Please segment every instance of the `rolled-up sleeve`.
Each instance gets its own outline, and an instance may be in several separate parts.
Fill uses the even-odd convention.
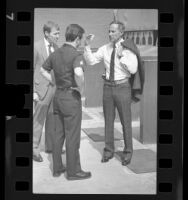
[[[124,50],[123,52],[123,56],[120,58],[120,62],[131,74],[135,74],[137,72],[138,66],[138,60],[136,54],[135,55],[132,51],[128,50]]]
[[[86,61],[86,63],[90,65],[94,65],[102,61],[103,57],[103,49],[102,47],[97,50],[97,52],[93,53],[92,52],[89,46],[86,46],[84,49],[84,57]]]
[[[83,72],[86,65],[83,55],[78,55],[75,59],[73,63],[73,67],[74,69],[78,67],[82,68]]]

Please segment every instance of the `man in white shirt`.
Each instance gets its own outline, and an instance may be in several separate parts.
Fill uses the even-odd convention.
[[[44,38],[34,44],[34,78],[33,85],[34,83],[33,104],[33,109],[34,113],[33,114],[33,160],[38,162],[42,162],[43,160],[40,154],[39,146],[43,127],[45,122],[45,147],[46,151],[52,150],[52,140],[54,129],[54,119],[52,101],[55,91],[55,82],[54,78],[53,71],[51,72],[53,79],[52,83],[46,80],[40,73],[40,69],[42,65],[51,53],[55,51],[58,47],[56,44],[59,38],[60,33],[59,26],[52,21],[48,21],[43,27]]]
[[[126,165],[130,163],[132,155],[133,149],[132,145],[131,108],[131,87],[129,81],[131,74],[135,74],[137,72],[138,64],[137,56],[133,52],[128,49],[124,49],[122,54],[122,48],[121,44],[124,40],[123,41],[123,36],[125,29],[124,24],[118,21],[113,21],[109,26],[109,43],[99,48],[97,52],[93,53],[90,48],[90,41],[89,36],[85,42],[84,56],[86,61],[89,65],[93,65],[102,61],[104,62],[105,70],[104,80],[103,99],[103,109],[105,121],[105,146],[101,162],[107,162],[113,157],[114,153],[114,128],[115,112],[115,108],[117,108],[122,126],[123,130],[124,144],[125,145],[123,153],[122,161],[122,165]]]

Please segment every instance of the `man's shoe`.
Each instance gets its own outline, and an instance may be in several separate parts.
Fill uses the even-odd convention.
[[[108,156],[103,156],[102,160],[101,161],[102,163],[107,162],[114,157],[113,156],[112,154],[111,156],[106,157]]]
[[[33,154],[33,160],[37,162],[43,162],[43,159],[41,155],[39,154],[38,156]]]
[[[132,153],[128,152],[123,152],[123,155],[121,159],[123,167],[124,166],[125,166],[129,164],[130,164],[132,156]]]
[[[91,177],[91,172],[87,172],[82,171],[78,172],[74,175],[69,176],[67,173],[67,179],[70,180],[78,180],[87,179]]]
[[[130,164],[131,160],[122,160],[122,165],[125,166],[129,164]]]
[[[109,150],[105,147],[103,151],[103,154],[101,162],[103,162],[101,163],[107,162],[111,159],[113,158],[114,154],[114,153]]]
[[[58,177],[67,170],[65,169],[61,169],[63,170],[60,170],[56,172],[53,173],[53,177]]]

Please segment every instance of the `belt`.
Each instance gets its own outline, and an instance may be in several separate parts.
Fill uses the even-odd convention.
[[[106,79],[104,79],[104,83],[108,85],[117,85],[125,83],[127,83],[129,79],[127,78],[125,78],[125,79],[113,81]]]
[[[59,87],[61,86],[57,87],[58,90],[62,90],[65,91],[70,90],[71,91],[75,91],[79,92],[76,88],[69,86],[71,87]]]
[[[65,87],[57,86],[56,88],[59,90],[70,90],[72,88],[70,87]]]

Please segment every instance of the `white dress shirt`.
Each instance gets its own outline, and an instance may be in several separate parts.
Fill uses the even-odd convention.
[[[50,43],[44,38],[44,41],[47,52],[48,57],[49,55],[49,47]],[[54,52],[54,49],[52,45],[50,46],[51,52]]]
[[[138,63],[137,56],[131,51],[127,49],[124,49],[122,53],[123,56],[121,57],[118,56],[117,51],[121,44],[120,43],[124,40],[122,39],[116,43],[116,47],[114,71],[114,80],[121,80],[130,77],[132,73],[133,74],[136,73],[138,67]],[[104,64],[106,71],[106,78],[109,79],[110,73],[110,64],[111,56],[113,49],[112,43],[109,43],[101,47],[96,51],[98,52],[92,53],[90,46],[86,46],[84,49],[84,56],[87,63],[87,64],[92,65],[96,64],[102,61],[104,62]]]

